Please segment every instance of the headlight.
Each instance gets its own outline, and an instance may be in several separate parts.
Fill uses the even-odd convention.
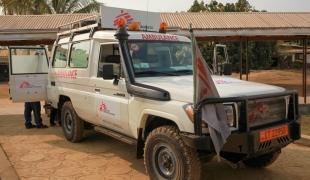
[[[236,127],[236,117],[235,119],[236,115],[235,117],[236,112],[235,109],[234,104],[224,104],[224,108],[226,111],[227,116],[229,121],[230,126],[232,127]],[[191,104],[186,104],[188,105],[184,105],[183,108],[191,121],[194,122],[194,115],[193,108]],[[202,127],[207,127],[207,123],[206,123],[202,120],[201,119],[202,125]]]
[[[226,111],[227,117],[229,121],[230,126],[232,127],[236,127],[235,108],[233,104],[224,104],[224,108]]]

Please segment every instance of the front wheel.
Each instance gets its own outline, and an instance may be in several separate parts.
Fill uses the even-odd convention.
[[[198,154],[196,150],[192,148],[186,146],[183,141],[179,134],[179,130],[173,126],[163,126],[155,129],[148,135],[145,145],[144,154],[144,159],[145,167],[150,179],[163,180],[169,179],[174,180],[199,180],[201,175],[201,166]]]
[[[62,107],[61,120],[62,128],[65,136],[68,141],[72,142],[76,142],[80,141],[83,137],[84,133],[84,121],[79,117],[75,111],[71,102],[72,101],[68,101],[64,103]]]
[[[251,167],[256,168],[263,168],[268,166],[275,162],[279,156],[281,152],[281,150],[276,150],[278,151],[275,151],[255,157],[254,158],[243,161],[244,164]]]

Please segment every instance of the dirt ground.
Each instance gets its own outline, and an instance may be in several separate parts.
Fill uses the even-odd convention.
[[[298,90],[299,97],[300,96],[302,96],[302,70],[264,70],[260,71],[254,71],[249,74],[249,81],[257,82],[267,84],[278,86],[282,87],[288,90]],[[308,69],[307,76],[307,96],[310,96],[310,73]],[[241,78],[239,74],[233,73],[233,77],[237,78]],[[242,79],[246,81],[246,75],[243,75]]]
[[[24,107],[24,103],[12,103],[10,99],[9,101],[9,96],[8,83],[0,82],[0,108],[11,108],[20,107]]]

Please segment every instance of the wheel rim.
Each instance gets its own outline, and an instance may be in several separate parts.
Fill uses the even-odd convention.
[[[64,123],[65,129],[68,134],[70,134],[72,131],[72,124],[73,120],[72,122],[72,117],[71,113],[67,112],[66,112],[64,120],[65,120]]]
[[[171,179],[175,176],[176,172],[176,158],[173,152],[168,146],[164,145],[159,145],[154,152],[155,161],[153,161],[153,165],[159,174],[165,178]]]

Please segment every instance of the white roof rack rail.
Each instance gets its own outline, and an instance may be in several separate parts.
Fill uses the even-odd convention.
[[[92,29],[90,28],[99,27],[100,29],[101,25],[101,22],[100,15],[92,15],[92,16],[68,23],[64,24],[59,26],[57,30],[58,31],[57,35],[61,35],[70,34],[76,32],[88,30]]]

